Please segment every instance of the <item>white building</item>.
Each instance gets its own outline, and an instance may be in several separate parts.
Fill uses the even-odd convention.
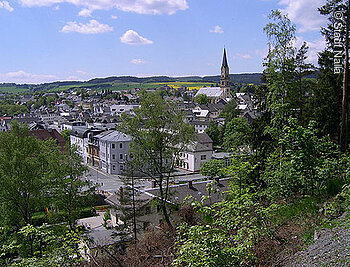
[[[87,163],[88,151],[88,136],[89,130],[87,127],[79,126],[73,126],[70,135],[70,143],[71,145],[76,147],[77,148],[77,152],[82,158],[85,165]]]
[[[191,172],[195,172],[199,171],[202,164],[210,160],[211,160],[213,152],[213,142],[209,136],[205,133],[197,134],[197,140],[187,147],[186,151],[180,154],[180,159],[179,168],[181,168]]]
[[[114,174],[122,174],[125,168],[125,166],[130,147],[131,137],[125,134],[115,130],[104,136],[99,139],[100,166],[103,171],[107,173]]]

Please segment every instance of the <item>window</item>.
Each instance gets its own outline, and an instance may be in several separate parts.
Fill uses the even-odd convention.
[[[113,170],[115,170],[115,165],[113,165]]]
[[[123,157],[123,154],[120,154],[120,158],[122,161]]]
[[[113,154],[112,157],[113,160],[115,160],[115,154]]]
[[[112,144],[112,149],[115,149],[115,144]]]
[[[119,147],[122,148],[123,148],[123,144],[121,142]]]
[[[201,160],[206,160],[206,155],[201,155]]]

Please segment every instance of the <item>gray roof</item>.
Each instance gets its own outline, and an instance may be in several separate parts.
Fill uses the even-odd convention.
[[[170,193],[169,194],[169,198],[170,202],[178,204],[183,202],[188,195],[192,196],[195,200],[200,201],[202,197],[209,194],[206,189],[208,183],[212,182],[212,180],[205,180],[207,181],[193,182],[191,186],[187,183],[171,186],[169,188]],[[230,178],[219,179],[219,183],[216,184],[216,188],[219,193],[213,193],[205,202],[206,205],[215,203],[223,199],[221,193],[226,192],[229,188]],[[159,188],[152,188],[150,189],[146,189],[145,192],[151,194],[155,196],[159,196]]]
[[[209,143],[213,143],[212,139],[209,137],[207,133],[198,133],[197,136],[197,141],[202,144]]]
[[[99,139],[102,141],[119,142],[128,142],[132,140],[130,136],[124,133],[120,132],[116,130],[113,131],[107,135],[104,136]]]
[[[195,96],[197,96],[201,94],[204,94],[208,96],[209,97],[223,97],[223,89],[219,87],[206,87],[204,88],[200,88],[198,92],[197,92]]]
[[[87,136],[88,131],[89,133],[89,128],[84,126],[73,126],[70,134],[74,136],[75,136],[82,138],[86,138]]]
[[[208,121],[191,121],[190,124],[193,125],[207,125],[207,126],[211,123]]]
[[[188,145],[186,151],[189,152],[197,152],[212,151],[212,150],[213,149],[209,148],[203,144],[202,144],[198,142],[193,142],[192,144]]]

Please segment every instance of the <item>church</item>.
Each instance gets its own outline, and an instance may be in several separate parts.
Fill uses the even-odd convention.
[[[224,47],[223,59],[221,69],[220,87],[208,87],[200,88],[195,97],[199,95],[204,94],[208,96],[211,101],[211,103],[217,103],[221,100],[225,100],[227,102],[231,100],[232,98],[230,91],[229,81],[230,83],[229,69],[226,52],[226,50]]]

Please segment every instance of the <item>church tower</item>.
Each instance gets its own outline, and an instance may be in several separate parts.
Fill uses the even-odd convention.
[[[223,94],[225,98],[231,98],[230,91],[229,83],[230,81],[229,72],[229,68],[227,60],[226,51],[225,47],[224,49],[223,60],[222,62],[221,71],[220,86],[222,89],[224,93],[225,94]]]

